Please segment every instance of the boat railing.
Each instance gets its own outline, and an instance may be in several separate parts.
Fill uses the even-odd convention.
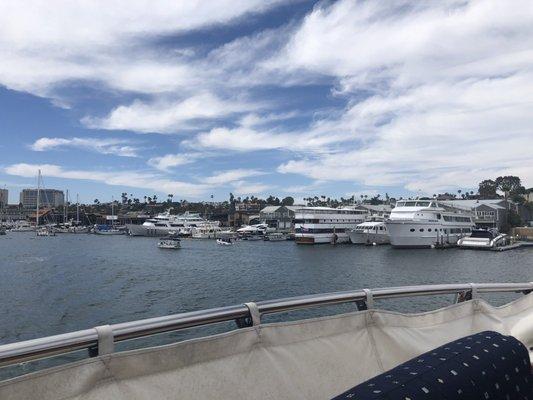
[[[358,310],[373,309],[374,300],[419,296],[442,295],[455,295],[455,301],[459,302],[475,298],[482,293],[511,292],[528,294],[533,290],[533,282],[526,283],[492,283],[446,284],[368,289],[328,293],[286,298],[183,313],[103,326],[41,338],[0,345],[0,367],[55,356],[85,349],[89,349],[89,355],[94,356],[113,352],[114,343],[169,332],[230,321],[236,321],[239,328],[259,324],[261,316],[271,314],[305,309],[314,307],[347,303],[356,303]]]

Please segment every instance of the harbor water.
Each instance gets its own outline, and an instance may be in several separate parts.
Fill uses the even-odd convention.
[[[0,291],[2,299],[0,310],[0,343],[19,341],[107,324],[240,303],[309,294],[365,288],[462,282],[525,282],[533,280],[533,251],[527,248],[504,252],[446,249],[399,250],[386,246],[325,245],[307,246],[288,242],[239,241],[232,246],[219,246],[212,240],[183,239],[181,250],[163,250],[157,248],[157,238],[68,234],[51,237],[36,237],[34,233],[10,233],[0,238]],[[450,304],[451,298],[445,296],[379,301],[377,307],[400,311],[422,311]],[[328,310],[312,310],[289,316],[271,316],[270,320],[320,315]],[[495,294],[489,299],[494,304],[501,304],[514,298],[512,294]],[[172,340],[193,336],[195,330],[175,335]],[[342,312],[355,310],[355,305],[343,305]]]

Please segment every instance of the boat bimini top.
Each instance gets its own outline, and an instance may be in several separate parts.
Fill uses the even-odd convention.
[[[90,358],[35,372],[0,382],[0,399],[48,400],[65,399],[101,400],[178,399],[330,399],[374,377],[422,354],[454,340],[486,331],[512,336],[531,350],[533,340],[533,283],[450,284],[367,289],[256,302],[97,327],[80,331],[0,346],[0,365],[7,366],[89,348]],[[236,329],[220,334],[156,347],[116,352],[115,343],[161,333],[233,320],[237,322]],[[422,313],[408,314],[376,309],[376,300],[429,295],[455,295],[457,302],[444,308]],[[354,303],[354,311],[344,314],[286,322],[263,323],[262,318],[266,315],[342,303]],[[494,307],[478,296],[492,292],[517,292],[525,295],[501,307]]]

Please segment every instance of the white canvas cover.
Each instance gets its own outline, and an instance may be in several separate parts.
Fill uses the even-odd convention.
[[[492,330],[515,336],[529,348],[533,347],[533,293],[497,309],[482,300],[469,301],[435,311],[417,314],[404,314],[387,311],[373,310],[293,322],[268,324],[241,329],[218,335],[164,346],[107,355],[31,374],[0,383],[0,399],[42,400],[75,399],[85,400],[226,399],[328,399],[370,378],[418,355],[455,339],[485,330]]]

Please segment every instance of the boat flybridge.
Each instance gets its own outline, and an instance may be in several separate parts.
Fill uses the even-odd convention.
[[[0,399],[19,400],[81,399],[85,400],[224,399],[314,399],[526,399],[533,391],[529,349],[533,349],[533,282],[527,283],[447,284],[357,290],[256,302],[102,326],[48,337],[0,345],[0,366],[24,365],[24,375],[0,382]],[[233,329],[219,334],[153,347],[124,351],[124,342],[145,337],[140,346],[146,346],[148,336],[215,324],[233,322]],[[379,309],[390,299],[397,300],[415,296],[455,296],[454,305],[418,314],[406,314]],[[294,321],[268,323],[269,316],[280,313],[286,318],[288,312],[342,304],[344,312],[352,306],[352,312]],[[27,374],[33,361],[88,349],[89,358]],[[515,299],[500,307],[493,306],[486,300],[497,292],[499,299],[505,291],[504,299]]]
[[[473,214],[469,211],[440,203],[435,200],[407,200],[397,202],[395,207],[391,212],[390,218],[385,221],[392,246],[397,247],[419,247],[454,246],[460,238],[469,235],[474,227]]]

